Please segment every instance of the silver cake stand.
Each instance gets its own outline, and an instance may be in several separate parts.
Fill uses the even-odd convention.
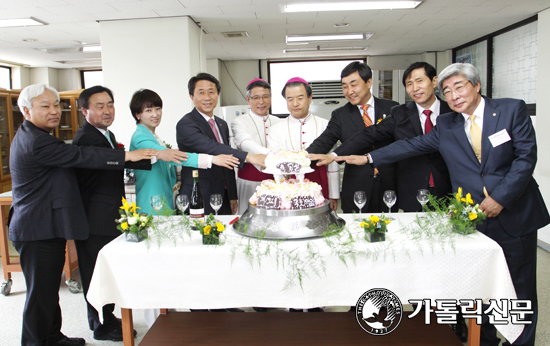
[[[326,231],[331,231],[330,226],[335,225],[341,227],[345,225],[345,221],[341,218],[331,209],[326,199],[324,205],[309,209],[297,210],[269,210],[257,208],[250,205],[238,221],[233,224],[233,228],[238,232],[246,236],[268,239],[300,239],[318,237],[322,236]]]

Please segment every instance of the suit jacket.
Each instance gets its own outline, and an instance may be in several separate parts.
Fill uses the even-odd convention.
[[[159,195],[163,196],[167,199],[168,207],[174,210],[173,199],[173,187],[177,180],[175,166],[198,167],[198,154],[194,153],[187,153],[189,157],[183,164],[177,164],[173,162],[166,162],[158,159],[152,166],[151,170],[135,170],[136,180],[136,203],[141,209],[141,211],[154,215],[154,210],[150,203],[152,195]],[[160,144],[155,136],[144,125],[140,124],[132,136],[131,141],[130,150],[147,149],[165,150],[167,148]]]
[[[325,154],[329,152],[338,141],[344,143],[365,127],[361,114],[357,106],[348,103],[332,112],[332,116],[326,129],[306,150],[310,153]],[[365,191],[367,195],[367,203],[369,203],[373,184],[374,168],[369,165],[362,166],[346,165],[344,171],[341,194],[342,204],[342,209],[346,212],[356,211],[360,210],[354,205],[354,195],[355,191]],[[389,190],[396,190],[395,175],[395,164],[388,164],[386,165],[377,165],[384,189]],[[389,115],[392,107],[398,105],[396,101],[374,98],[375,112],[375,123]],[[385,141],[377,142],[374,146],[360,151],[355,152],[352,154],[362,155],[393,142],[393,140],[387,140]]]
[[[89,234],[89,228],[85,211],[83,205],[74,168],[100,169],[120,171],[124,168],[125,156],[124,151],[90,147],[80,147],[66,144],[61,140],[40,129],[26,119],[17,132],[11,145],[10,156],[10,167],[12,182],[13,200],[12,204],[13,212],[9,229],[9,239],[13,241],[32,241],[59,238],[80,240],[87,239]]]
[[[407,212],[420,211],[421,207],[416,198],[417,190],[429,188],[429,177],[431,171],[434,181],[434,195],[439,198],[448,196],[452,191],[449,173],[446,165],[439,151],[417,157],[396,162],[397,192],[397,206]],[[412,102],[393,107],[390,115],[377,125],[365,128],[335,150],[338,155],[349,155],[367,150],[377,143],[390,140],[399,140],[416,137],[423,134],[420,118],[416,104]],[[446,102],[440,100],[440,115],[451,112],[450,108]]]
[[[209,124],[199,112],[194,108],[191,112],[185,115],[178,123],[176,128],[177,132],[177,141],[179,149],[186,152],[204,153],[212,155],[226,154],[230,154],[236,157],[240,160],[239,168],[244,168],[245,160],[248,153],[232,149],[229,145],[229,129],[227,123],[222,119],[216,116],[214,118],[219,129],[220,135],[225,144],[218,143],[214,134]],[[199,183],[202,195],[205,202],[205,210],[206,214],[215,213],[208,202],[211,194],[221,194],[223,198],[226,188],[230,200],[238,200],[234,170],[212,165],[212,169],[199,169]],[[193,185],[192,171],[196,168],[182,167],[181,177],[182,183],[180,194],[187,194],[190,198]],[[240,201],[246,204],[247,201]]]
[[[90,234],[110,236],[116,237],[122,233],[116,227],[115,219],[120,219],[119,208],[125,195],[124,176],[124,170],[88,169],[76,169],[77,178],[83,203],[90,228]],[[96,128],[86,121],[78,130],[73,140],[73,145],[97,147],[112,149],[111,145],[105,136]],[[151,169],[151,165],[150,160],[142,160],[138,162],[129,162],[125,164],[124,168],[145,169]],[[116,145],[116,139],[113,133],[109,131],[112,143]],[[124,153],[124,148],[119,149],[115,149]]]
[[[525,102],[514,99],[495,99],[485,98],[485,105],[483,121],[481,164],[477,159],[465,133],[464,127],[465,121],[462,114],[454,112],[440,116],[437,121],[437,125],[429,134],[396,142],[389,146],[370,153],[375,164],[393,162],[428,153],[439,151],[446,163],[450,173],[453,191],[462,186],[463,194],[470,193],[475,203],[481,203],[485,197],[483,190],[484,185],[490,196],[505,208],[496,218],[503,230],[511,236],[520,236],[537,230],[550,222],[550,216],[533,175],[537,157],[537,151],[535,133]],[[490,143],[489,136],[505,131],[512,139],[495,147]],[[487,221],[477,227],[482,233],[485,229]]]

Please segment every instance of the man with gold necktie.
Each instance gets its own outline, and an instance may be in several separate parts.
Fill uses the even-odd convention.
[[[449,169],[453,191],[457,191],[460,186],[465,193],[470,193],[473,200],[488,217],[483,223],[477,226],[478,230],[494,240],[502,247],[518,299],[530,301],[532,315],[527,314],[525,319],[531,323],[525,325],[523,332],[512,345],[534,345],[538,313],[536,281],[537,230],[550,223],[550,216],[533,175],[537,159],[537,150],[535,133],[525,101],[514,99],[493,99],[481,96],[479,71],[471,64],[456,63],[449,66],[440,73],[438,84],[449,105],[454,112],[440,116],[436,127],[428,134],[411,139],[398,141],[384,148],[372,152],[367,156],[349,156],[336,158],[352,164],[379,164],[393,162],[439,150]],[[498,345],[500,341],[496,335],[496,330],[484,315],[481,333],[481,345]]]
[[[331,119],[325,130],[306,150],[311,154],[328,154],[338,142],[344,143],[363,129],[377,123],[389,115],[392,107],[399,104],[395,101],[376,98],[371,94],[372,78],[372,71],[367,64],[356,61],[349,64],[342,70],[341,75],[342,90],[345,97],[349,102],[332,112]],[[366,191],[367,202],[362,211],[367,212],[378,212],[387,211],[382,199],[383,194],[385,190],[396,190],[395,164],[387,164],[374,167],[347,165],[344,170],[341,192],[341,207],[344,213],[360,212],[354,201],[354,192],[359,191]],[[393,142],[393,139],[379,142],[362,151],[355,151],[349,154],[364,154]]]

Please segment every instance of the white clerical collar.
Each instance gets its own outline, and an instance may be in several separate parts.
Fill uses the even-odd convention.
[[[289,118],[290,120],[302,123],[305,123],[311,119],[313,115],[312,114],[311,112],[308,112],[308,115],[304,118],[299,119],[295,117],[291,114],[290,113]]]
[[[483,120],[485,104],[485,101],[483,97],[481,97],[480,103],[474,111],[472,115],[475,115],[477,119],[478,118],[482,120]],[[471,116],[464,113],[461,113],[464,117],[466,122],[470,117]]]
[[[254,112],[251,109],[249,112],[250,114],[255,116],[258,117],[263,118],[264,122],[265,121],[268,119],[269,115],[270,114],[268,114],[264,116],[259,115]]]
[[[432,113],[432,114],[436,116],[440,114],[440,102],[438,98],[436,96],[436,99],[429,109]],[[420,104],[415,103],[417,107],[419,115],[420,114],[422,114],[426,109],[419,105]]]

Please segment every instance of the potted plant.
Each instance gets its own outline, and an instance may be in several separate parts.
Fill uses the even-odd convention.
[[[199,230],[202,236],[202,243],[205,245],[220,245],[220,234],[225,230],[225,226],[217,220],[215,218],[213,214],[210,214],[206,219],[206,221],[194,222],[195,227]]]
[[[387,225],[392,222],[386,217],[382,214],[380,217],[372,214],[369,218],[365,219],[360,223],[360,227],[364,229],[365,233],[365,239],[370,242],[376,242],[385,241],[385,234],[387,231]]]
[[[137,209],[141,209],[135,205],[135,201],[129,204],[123,196],[122,201],[122,205],[119,211],[121,218],[115,221],[118,223],[117,228],[118,229],[125,234],[126,240],[132,242],[139,242],[148,238],[148,234],[147,230],[151,225],[153,220],[152,216],[145,213],[137,213]]]
[[[474,205],[470,192],[463,198],[461,186],[459,187],[456,195],[450,199],[450,203],[448,209],[449,221],[451,225],[452,231],[463,234],[468,234],[476,232],[476,225],[482,223],[486,216],[479,207],[479,203]]]

